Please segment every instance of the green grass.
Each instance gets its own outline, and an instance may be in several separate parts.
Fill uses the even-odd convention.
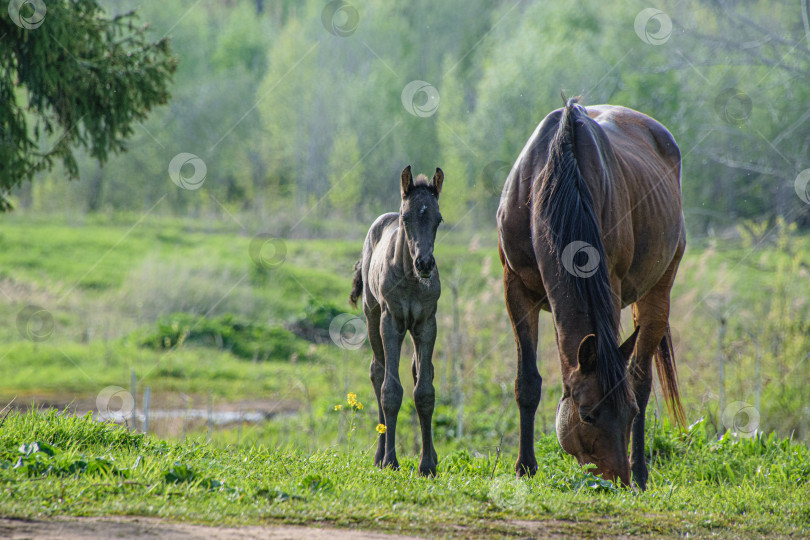
[[[255,398],[283,392],[289,379],[294,378],[297,372],[311,372],[320,385],[324,384],[321,369],[311,369],[304,359],[301,364],[236,360],[232,354],[216,350],[187,347],[176,350],[158,351],[125,345],[109,348],[100,343],[90,345],[74,344],[57,345],[20,343],[8,351],[4,363],[16,366],[4,376],[4,386],[21,395],[48,394],[52,393],[75,394],[97,393],[103,387],[115,384],[127,386],[131,367],[135,368],[140,385],[152,387],[154,391],[166,392],[204,393],[210,390],[215,397],[224,399]]]
[[[641,493],[618,488],[583,471],[560,448],[552,434],[540,438],[536,444],[540,469],[533,479],[518,480],[513,477],[513,455],[473,455],[463,450],[440,454],[439,476],[425,479],[415,474],[416,458],[402,455],[400,471],[378,470],[371,464],[372,431],[356,431],[351,447],[325,447],[314,452],[259,446],[218,447],[196,440],[168,442],[83,418],[51,413],[9,414],[0,431],[0,515],[27,518],[110,515],[150,516],[214,524],[287,523],[325,525],[449,537],[525,537],[527,520],[545,522],[532,525],[547,533],[593,537],[611,534],[646,534],[654,536],[806,536],[810,530],[810,506],[807,501],[810,458],[807,447],[774,437],[737,440],[729,436],[716,440],[706,435],[700,424],[685,433],[658,429],[648,491]]]

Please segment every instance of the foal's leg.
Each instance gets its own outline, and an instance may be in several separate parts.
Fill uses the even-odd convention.
[[[629,368],[630,377],[639,411],[632,423],[631,462],[631,469],[634,481],[641,490],[646,489],[648,470],[645,458],[645,448],[644,441],[645,433],[646,411],[652,386],[652,357],[665,335],[668,324],[670,300],[670,292],[683,250],[679,249],[672,263],[660,280],[646,295],[634,304],[633,311],[635,324],[640,327],[634,355]]]
[[[518,476],[534,475],[538,469],[534,450],[534,422],[536,410],[540,401],[542,380],[537,368],[536,352],[538,340],[538,321],[540,305],[537,295],[525,287],[519,277],[505,266],[504,271],[504,286],[507,311],[512,324],[517,346],[517,375],[515,381],[515,394],[520,416],[520,440],[518,457],[515,468]]]
[[[381,403],[386,427],[385,440],[385,449],[381,467],[391,467],[398,470],[399,466],[396,456],[395,441],[397,418],[401,405],[403,394],[403,389],[399,377],[399,366],[401,347],[405,332],[404,323],[398,320],[390,312],[383,310],[380,322],[380,326],[385,358],[385,367],[384,376],[381,388]]]
[[[435,402],[435,390],[433,385],[434,373],[432,357],[437,331],[435,316],[431,315],[428,319],[418,322],[411,332],[414,341],[416,365],[415,370],[416,376],[413,394],[415,405],[420,422],[422,445],[419,467],[419,473],[424,476],[436,475],[437,457],[432,439],[432,418]]]
[[[369,341],[372,349],[373,355],[370,367],[370,377],[374,390],[377,402],[378,414],[378,424],[384,424],[385,422],[381,399],[381,391],[383,383],[385,371],[385,359],[382,338],[380,332],[380,305],[375,308],[366,308],[366,316]],[[375,466],[381,466],[385,449],[385,437],[381,433],[378,438],[378,442],[374,460]]]

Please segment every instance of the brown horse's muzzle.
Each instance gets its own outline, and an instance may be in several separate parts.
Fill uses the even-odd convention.
[[[598,464],[594,474],[611,481],[617,485],[622,484],[628,488],[630,485],[630,467],[629,460],[625,460],[625,463],[618,463],[610,465],[602,464]]]
[[[573,407],[570,399],[563,397],[559,403],[556,418],[556,427],[558,440],[563,450],[575,457],[580,465],[591,464],[596,465],[596,469],[591,472],[615,483],[630,486],[630,466],[627,449],[629,430],[624,435],[613,430],[598,430],[594,426],[581,423],[578,412]],[[601,459],[595,458],[595,456],[605,456]]]

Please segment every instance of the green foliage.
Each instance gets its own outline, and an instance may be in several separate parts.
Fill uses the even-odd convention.
[[[472,528],[496,537],[534,534],[548,526],[563,536],[603,535],[645,531],[661,536],[698,536],[716,534],[718,527],[743,536],[780,535],[805,536],[810,528],[806,499],[810,453],[806,446],[772,436],[743,440],[708,438],[698,425],[685,434],[668,428],[658,431],[660,440],[670,440],[675,452],[657,456],[646,493],[618,488],[583,469],[561,451],[553,435],[541,435],[535,444],[541,468],[533,478],[514,479],[513,455],[475,455],[465,449],[449,453],[440,448],[438,476],[428,479],[417,477],[415,458],[403,455],[401,471],[377,470],[365,443],[349,449],[323,449],[310,453],[245,445],[220,448],[191,439],[171,443],[143,436],[84,417],[30,411],[24,414],[11,412],[0,431],[0,488],[10,496],[0,498],[0,512],[6,516],[25,518],[55,516],[101,516],[111,512],[222,524],[246,524],[282,521],[303,524],[329,522],[354,528],[428,536],[462,537]],[[120,432],[119,444],[108,445],[111,432]],[[12,464],[22,458],[28,465],[15,468]],[[38,433],[32,444],[29,431]],[[55,498],[66,503],[53,504]]]
[[[181,61],[175,74],[170,111],[163,115],[117,119],[98,128],[121,130],[140,121],[126,153],[98,168],[92,144],[67,162],[67,173],[80,168],[85,182],[66,186],[62,169],[39,174],[37,183],[8,194],[21,206],[50,211],[67,207],[95,212],[122,210],[144,212],[160,201],[160,210],[187,215],[260,216],[264,226],[306,228],[318,235],[335,231],[334,219],[365,221],[396,208],[398,172],[408,163],[427,175],[440,165],[448,176],[442,205],[448,224],[466,226],[492,222],[503,180],[530,134],[545,115],[560,105],[559,90],[582,95],[585,104],[612,103],[628,106],[655,117],[671,130],[684,154],[682,190],[687,225],[691,233],[704,233],[747,219],[760,220],[782,215],[806,228],[805,202],[796,197],[791,183],[806,166],[808,127],[803,114],[810,95],[806,84],[810,71],[800,4],[773,7],[771,2],[695,2],[661,7],[674,26],[671,36],[658,45],[645,44],[634,29],[634,20],[649,4],[642,2],[519,3],[453,0],[436,4],[420,0],[403,7],[377,0],[347,7],[357,11],[357,26],[341,38],[323,26],[324,1],[257,3],[251,0],[227,2],[205,1],[191,8],[177,0],[139,6],[155,37],[171,34],[173,51]],[[5,18],[13,48],[36,53],[43,72],[58,76],[76,61],[47,37],[67,5],[75,11],[94,2],[86,1],[50,5],[42,28],[24,31]],[[87,132],[83,126],[38,138],[33,132],[38,110],[25,111],[25,90],[8,84],[1,91],[19,106],[8,111],[4,136],[26,141],[25,159],[41,165],[36,150],[65,131],[53,155]],[[177,189],[166,176],[167,165],[178,152],[192,152],[206,163],[208,173],[202,190]],[[69,120],[78,120],[80,111],[119,104],[115,111],[126,110],[124,98],[157,81],[138,74],[111,81],[130,93],[89,94],[93,99],[74,106]],[[94,78],[75,80],[75,75],[94,70],[71,20],[71,34],[53,34],[83,64],[65,75],[75,102]],[[424,81],[439,92],[436,113],[422,117],[407,112],[401,93],[410,81]],[[129,30],[129,15],[112,15],[110,25],[126,33],[112,40],[119,49],[133,52],[132,62],[150,46],[142,30]],[[102,23],[82,12],[76,16],[80,31]],[[121,3],[99,0],[111,15],[121,11]],[[170,69],[168,56],[156,57],[150,67]],[[19,153],[4,161],[13,165],[23,159]],[[751,108],[735,109],[749,99]],[[117,52],[108,62],[123,61]]]
[[[47,13],[41,26],[30,29],[15,23],[10,16],[0,18],[0,35],[4,36],[0,50],[0,115],[3,137],[0,156],[0,210],[8,209],[5,193],[26,179],[32,179],[35,173],[44,169],[50,170],[55,160],[60,160],[68,177],[77,178],[79,173],[74,147],[79,146],[100,163],[106,162],[110,152],[118,153],[125,149],[125,140],[133,134],[133,126],[144,120],[151,108],[169,101],[168,85],[177,66],[167,38],[151,41],[145,27],[139,27],[135,14],[131,12],[108,17],[97,0],[61,0],[47,3]],[[34,5],[16,1],[16,8],[26,9]],[[43,143],[51,148],[42,150]]]
[[[224,27],[218,36],[216,50],[212,59],[213,64],[219,68],[224,76],[231,67],[240,66],[261,75],[266,67],[265,51],[269,37],[263,34],[266,30],[261,19],[255,16],[255,10],[251,2],[241,2],[236,4],[228,14]]]
[[[323,303],[316,302],[310,298],[302,315],[294,320],[288,325],[288,329],[296,335],[309,341],[315,343],[327,343],[331,340],[329,332],[330,325],[335,317],[344,312],[329,302]]]
[[[97,475],[107,477],[117,476],[122,477],[127,477],[129,471],[116,469],[111,459],[96,456],[88,458],[72,453],[64,453],[58,448],[46,442],[36,442],[21,445],[19,449],[20,456],[12,468],[31,477],[37,477],[54,475],[59,476]]]
[[[330,203],[345,216],[351,217],[358,207],[361,200],[361,194],[364,178],[366,173],[362,163],[362,156],[357,135],[347,128],[347,132],[335,141],[330,154],[327,166],[329,185],[329,191],[328,195]]]
[[[581,490],[597,492],[608,492],[619,493],[621,489],[612,482],[595,475],[586,469],[581,471],[577,471],[572,475],[565,478],[559,478],[553,474],[551,478],[552,485],[557,489],[561,491],[573,491],[578,492]]]
[[[187,464],[176,462],[163,474],[164,481],[169,484],[193,483],[206,489],[213,490],[222,486],[221,481],[211,478],[201,478],[195,470]]]
[[[307,491],[314,493],[321,492],[328,492],[334,490],[334,484],[332,480],[328,478],[324,478],[318,474],[309,474],[300,483],[302,488]]]
[[[33,431],[37,431],[51,442],[44,440],[20,444],[15,453],[8,445],[0,449],[0,468],[10,468],[29,477],[52,476],[77,476],[82,475],[125,478],[129,476],[130,470],[116,468],[113,457],[93,455],[88,457],[77,450],[82,448],[87,449],[88,438],[64,431],[57,433],[49,426],[44,426],[35,421],[22,424],[29,428],[36,426]],[[102,429],[90,438],[95,442],[102,441],[109,434]],[[70,446],[66,452],[56,446],[56,442]],[[128,442],[134,442],[138,439],[128,438]]]
[[[277,327],[269,327],[241,321],[231,313],[213,319],[182,313],[176,313],[162,318],[158,321],[156,330],[145,335],[138,334],[137,338],[139,345],[156,349],[171,349],[186,345],[215,348],[229,351],[237,357],[258,360],[288,360],[299,357],[306,358],[306,346],[290,331]]]

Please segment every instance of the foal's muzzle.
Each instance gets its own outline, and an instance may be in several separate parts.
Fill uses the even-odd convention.
[[[416,270],[420,277],[424,278],[428,278],[432,272],[435,265],[435,258],[431,255],[426,256],[420,256],[416,258],[414,265]]]

